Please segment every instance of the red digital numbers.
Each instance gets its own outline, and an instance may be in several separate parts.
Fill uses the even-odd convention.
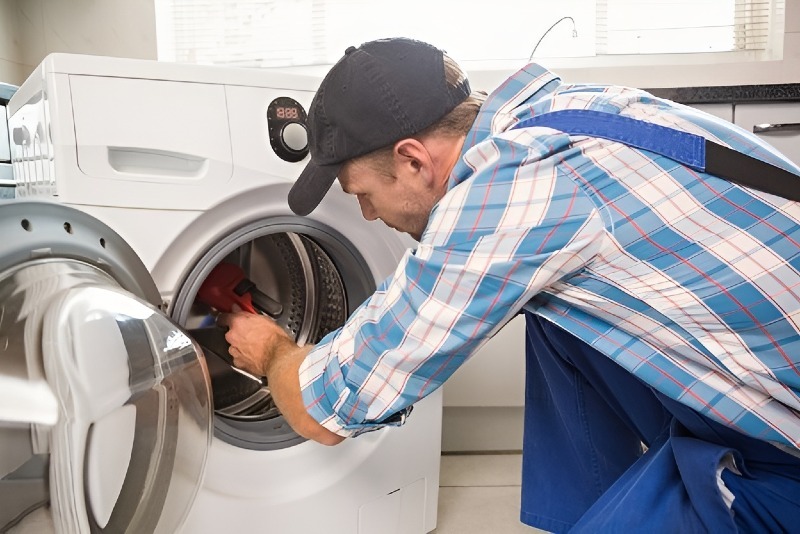
[[[298,109],[295,107],[276,107],[276,117],[280,119],[299,119],[299,114]]]

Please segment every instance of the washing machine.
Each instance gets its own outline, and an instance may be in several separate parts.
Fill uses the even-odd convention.
[[[246,532],[313,533],[421,533],[436,528],[441,427],[441,392],[419,401],[403,426],[383,428],[329,448],[303,439],[288,426],[271,399],[268,383],[236,371],[225,360],[224,338],[213,322],[213,310],[197,296],[206,279],[221,264],[234,265],[275,306],[270,315],[301,344],[316,343],[339,325],[393,272],[401,255],[413,242],[379,223],[363,221],[356,201],[335,187],[310,217],[295,217],[286,204],[289,188],[307,162],[306,111],[320,80],[314,77],[260,70],[54,53],[46,58],[9,101],[9,128],[17,199],[1,207],[15,233],[36,241],[20,241],[18,258],[0,262],[9,283],[7,295],[36,295],[39,312],[25,322],[25,343],[17,343],[18,370],[8,377],[27,376],[28,396],[38,395],[41,414],[8,408],[0,439],[8,439],[14,458],[0,465],[0,492],[6,480],[30,482],[47,470],[50,509],[58,527],[67,515],[80,531]],[[100,298],[98,321],[92,307],[50,303],[89,275],[99,278],[85,283],[118,297]],[[52,295],[20,289],[18,272],[31,262],[79,270],[81,274],[45,273]],[[115,401],[94,409],[92,389],[83,382],[95,384]],[[44,366],[37,336],[50,348],[65,344]],[[152,391],[164,406],[132,403],[144,391]],[[15,525],[34,506],[32,498],[16,506]],[[128,317],[146,316],[140,328],[127,329]],[[62,423],[81,431],[59,439]],[[69,488],[82,495],[78,504],[66,497]],[[82,317],[89,334],[75,334]],[[113,305],[139,308],[113,313]],[[107,372],[106,351],[116,363]],[[76,252],[73,243],[88,239]]]

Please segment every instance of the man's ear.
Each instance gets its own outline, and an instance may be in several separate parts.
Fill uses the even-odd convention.
[[[426,147],[418,140],[411,138],[405,138],[395,143],[393,152],[395,163],[400,169],[405,168],[410,174],[417,174],[425,180],[432,180],[434,168],[432,158]]]

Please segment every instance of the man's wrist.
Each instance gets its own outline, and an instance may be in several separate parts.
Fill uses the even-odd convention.
[[[301,361],[313,346],[306,346],[302,347],[287,338],[272,346],[270,351],[264,360],[262,368],[263,376],[267,377],[276,372],[290,361],[299,358]]]
[[[299,378],[298,371],[304,359],[314,346],[308,345],[301,347],[293,343],[277,348],[266,368],[267,381],[271,388],[274,400],[278,408],[295,431],[302,436],[326,445],[335,445],[344,439],[320,425],[307,411],[302,399],[302,393],[299,386]]]

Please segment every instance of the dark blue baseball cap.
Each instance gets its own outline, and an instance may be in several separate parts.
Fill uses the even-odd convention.
[[[306,216],[318,206],[346,161],[390,145],[401,139],[417,134],[446,115],[470,95],[470,87],[466,78],[455,86],[448,85],[445,77],[444,52],[428,43],[406,38],[390,38],[367,42],[358,47],[350,47],[324,78],[311,103],[307,125],[311,159],[289,192],[288,203],[294,213]]]

